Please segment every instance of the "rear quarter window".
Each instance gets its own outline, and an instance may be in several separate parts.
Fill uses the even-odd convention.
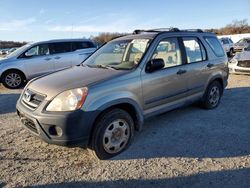
[[[211,48],[214,53],[217,57],[221,57],[225,56],[225,53],[223,48],[222,48],[221,44],[217,38],[216,37],[208,36],[203,38],[205,39],[205,40]]]

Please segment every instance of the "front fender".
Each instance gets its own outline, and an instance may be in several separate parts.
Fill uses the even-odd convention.
[[[15,69],[20,71],[23,72],[24,76],[25,74],[26,79],[27,77],[24,65],[23,63],[18,61],[12,60],[8,62],[7,61],[5,62],[0,64],[0,78],[4,72],[8,70]]]
[[[143,111],[140,105],[140,101],[136,96],[131,93],[126,91],[122,92],[115,92],[111,94],[102,97],[94,98],[92,97],[86,100],[84,105],[83,108],[84,111],[98,111],[99,113],[98,115],[105,110],[114,106],[124,104],[129,104],[134,107],[134,108],[136,111],[136,113],[138,121],[138,125],[136,125],[139,130],[141,130],[144,120]]]

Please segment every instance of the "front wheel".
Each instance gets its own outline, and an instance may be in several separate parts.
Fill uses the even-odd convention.
[[[13,71],[9,71],[3,74],[2,79],[3,80],[1,80],[3,84],[6,88],[13,89],[17,89],[23,86],[25,78],[24,77],[22,73],[18,71],[14,71],[16,70]]]
[[[103,114],[97,122],[95,126],[95,129],[93,133],[92,139],[90,142],[90,152],[96,157],[102,160],[103,159],[108,159],[113,157],[124,151],[129,145],[133,136],[134,130],[134,124],[133,120],[129,114],[125,111],[121,109],[113,109]]]
[[[202,106],[206,109],[211,109],[215,108],[219,105],[222,94],[223,89],[221,83],[217,81],[215,81],[211,83],[208,87],[205,94],[204,95],[202,101]]]

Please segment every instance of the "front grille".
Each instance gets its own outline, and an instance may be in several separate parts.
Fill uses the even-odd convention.
[[[238,47],[239,48],[234,48],[234,51],[242,51],[242,48]]]
[[[241,67],[245,67],[250,68],[250,60],[246,60],[242,61],[238,61],[238,62],[237,66]]]
[[[250,70],[245,70],[239,69],[235,69],[235,72],[248,73],[250,73]]]
[[[23,94],[22,99],[23,104],[24,104],[28,107],[33,110],[37,108],[45,98],[46,96],[33,91],[29,89],[26,89]]]

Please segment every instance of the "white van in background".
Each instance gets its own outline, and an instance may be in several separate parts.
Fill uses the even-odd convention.
[[[97,46],[93,41],[85,39],[62,39],[58,40],[54,40],[38,42],[26,45],[16,50],[4,58],[0,60],[0,82],[6,87],[11,89],[15,89],[21,87],[25,81],[27,81],[35,77],[57,71],[65,68],[74,66],[79,64],[83,61],[96,50]]]

